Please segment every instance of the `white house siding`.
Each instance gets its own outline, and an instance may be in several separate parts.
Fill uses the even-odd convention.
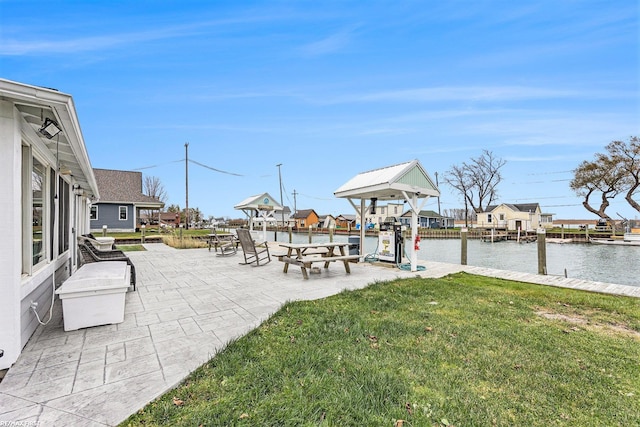
[[[57,92],[24,85],[0,79],[0,188],[0,222],[3,226],[3,238],[0,242],[0,333],[0,348],[5,353],[0,359],[0,369],[10,368],[19,356],[23,347],[39,325],[31,307],[31,301],[38,303],[37,310],[41,318],[46,318],[50,307],[54,281],[59,284],[74,271],[76,254],[74,229],[79,231],[88,230],[87,196],[98,192],[84,148],[84,144],[74,125],[75,113],[69,96]],[[56,172],[56,140],[46,141],[37,132],[41,114],[58,118],[63,131],[69,133],[64,139],[74,154],[81,153],[73,161],[65,157],[69,167],[80,168],[89,171],[89,176],[77,169],[73,175],[58,176]],[[43,167],[43,183],[37,196],[41,201],[42,246],[44,250],[41,261],[33,265],[34,234],[33,229],[34,194],[31,167],[34,156]],[[56,218],[60,211],[59,203],[54,200],[55,185],[61,179],[68,183],[56,192],[60,203],[66,202],[67,222],[59,222]],[[79,178],[85,187],[86,194],[74,196],[72,187]],[[66,244],[54,245],[56,236],[66,239]],[[52,225],[64,224],[61,229]],[[58,253],[60,245],[64,252]],[[24,119],[29,116],[30,122]]]
[[[22,347],[19,339],[20,333],[20,312],[21,288],[20,284],[21,270],[21,257],[16,255],[21,253],[22,241],[21,209],[16,209],[21,203],[21,144],[20,131],[15,125],[18,115],[11,102],[0,100],[0,183],[0,222],[3,226],[3,238],[0,242],[0,308],[0,349],[4,350],[4,355],[0,360],[0,369],[6,369],[17,359]]]

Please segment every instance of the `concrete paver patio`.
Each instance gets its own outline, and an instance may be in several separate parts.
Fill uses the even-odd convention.
[[[205,249],[177,250],[161,244],[149,244],[146,252],[130,252],[129,256],[135,264],[138,278],[137,291],[127,293],[124,323],[64,332],[60,300],[56,301],[53,320],[46,326],[40,326],[0,385],[0,422],[19,422],[23,425],[106,426],[116,425],[157,397],[174,387],[192,371],[220,351],[228,342],[245,334],[278,310],[285,301],[318,299],[335,294],[345,289],[358,289],[374,282],[412,276],[437,277],[460,271],[527,282],[636,296],[640,298],[640,287],[624,286],[433,262],[420,261],[426,270],[413,273],[395,268],[387,268],[366,263],[354,264],[348,276],[339,264],[303,280],[299,268],[290,268],[288,275],[282,272],[283,264],[277,261],[259,267],[240,265],[241,256],[220,257]]]

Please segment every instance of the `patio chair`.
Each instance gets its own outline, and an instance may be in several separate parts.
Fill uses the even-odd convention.
[[[262,264],[263,265],[271,261],[271,259],[267,242],[263,242],[258,245],[252,238],[249,230],[245,229],[237,229],[236,232],[242,248],[245,262],[240,264],[244,265],[251,264],[255,262],[256,266],[260,266],[260,261],[268,260]]]
[[[81,264],[96,262],[115,261],[125,261],[130,267],[130,284],[135,292],[136,289],[136,277],[135,266],[127,256],[121,250],[99,251],[89,242],[84,238],[78,238],[78,245],[80,256]]]

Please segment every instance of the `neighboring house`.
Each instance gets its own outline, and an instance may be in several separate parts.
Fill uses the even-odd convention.
[[[504,204],[488,206],[484,212],[478,212],[477,217],[476,226],[480,228],[491,228],[509,230],[513,231],[518,230],[534,230],[543,226],[542,217],[549,218],[550,214],[542,214],[539,203],[519,204],[508,204]],[[551,224],[553,223],[545,219],[545,223]]]
[[[317,227],[319,222],[319,217],[317,213],[312,209],[306,209],[304,210],[299,210],[291,217],[295,222],[295,226],[297,229],[306,228],[310,226]]]
[[[179,227],[180,223],[180,214],[175,212],[160,212],[159,216],[160,222],[160,226],[175,228]]]
[[[336,218],[329,214],[326,215],[320,215],[318,219],[319,221],[319,227],[326,228],[335,228],[336,226]]]
[[[365,221],[367,224],[371,224],[379,226],[381,223],[385,222],[386,218],[391,217],[399,218],[403,214],[404,210],[404,203],[389,203],[386,205],[375,206],[375,210],[370,206],[365,215]]]
[[[419,212],[418,219],[418,226],[421,228],[454,228],[454,218],[445,217],[432,210],[424,210]],[[404,225],[410,228],[411,214],[410,210],[400,217],[400,222]]]
[[[0,213],[3,235],[0,244],[0,345],[0,370],[11,367],[38,326],[36,310],[41,319],[47,320],[54,289],[78,269],[76,237],[89,231],[89,208],[92,199],[99,197],[99,191],[89,159],[72,97],[58,91],[0,79]]]
[[[285,227],[289,226],[293,226],[295,225],[295,221],[291,218],[292,214],[291,210],[289,206],[284,206],[283,211],[279,213],[278,212],[275,216],[278,221],[278,225],[283,225],[283,223]]]
[[[350,214],[342,214],[337,216],[336,219],[336,227],[338,228],[349,229],[355,229],[356,227],[356,215],[354,214],[348,215]]]
[[[140,225],[140,210],[159,210],[164,207],[164,203],[142,193],[142,172],[102,169],[93,169],[100,194],[100,200],[91,207],[90,227],[92,231],[101,231],[105,225],[111,231],[127,232],[136,230]]]

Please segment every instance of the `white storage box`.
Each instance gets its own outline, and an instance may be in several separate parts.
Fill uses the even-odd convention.
[[[124,261],[110,261],[85,264],[63,283],[56,291],[62,302],[64,325],[64,330],[68,331],[100,325],[120,323],[124,321],[125,296],[130,284],[130,266]]]

